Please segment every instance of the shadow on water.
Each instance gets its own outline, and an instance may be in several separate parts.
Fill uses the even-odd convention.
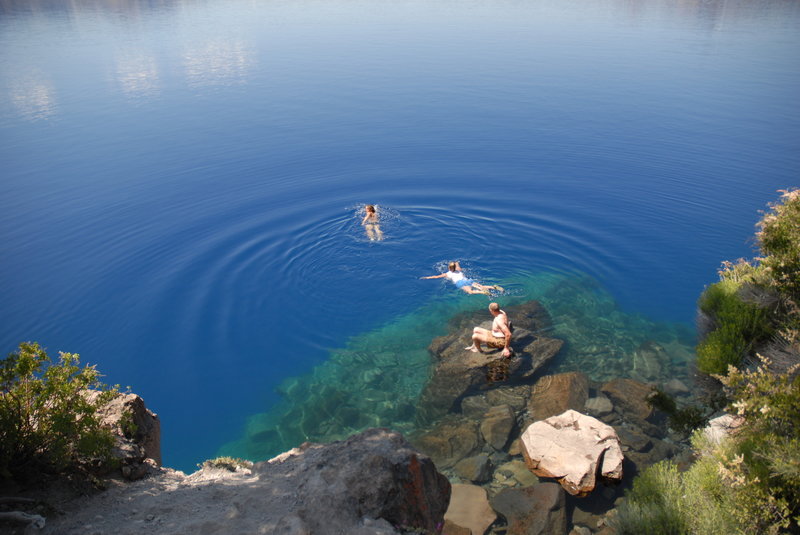
[[[404,433],[416,431],[416,403],[430,375],[432,362],[428,347],[433,338],[446,333],[449,319],[460,313],[484,309],[486,298],[465,295],[446,301],[435,301],[378,329],[353,337],[344,348],[332,350],[329,359],[316,367],[308,374],[287,379],[277,388],[283,400],[265,412],[251,416],[241,438],[223,446],[218,453],[262,461],[307,441],[320,442],[339,440],[368,427],[389,427]],[[579,370],[595,381],[606,381],[615,377],[630,377],[653,382],[663,382],[673,378],[686,378],[694,344],[694,329],[686,324],[653,322],[640,315],[621,310],[613,298],[597,281],[583,274],[544,273],[522,274],[500,281],[508,290],[495,298],[505,307],[536,299],[543,304],[552,317],[552,336],[566,341],[557,359],[549,368],[550,373]]]

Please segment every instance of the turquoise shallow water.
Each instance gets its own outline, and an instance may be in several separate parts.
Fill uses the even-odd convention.
[[[306,441],[323,442],[342,439],[368,427],[390,427],[409,434],[421,429],[415,422],[416,403],[435,363],[427,349],[433,338],[447,333],[447,320],[462,312],[486,309],[489,298],[465,295],[445,302],[431,303],[382,327],[353,337],[341,349],[333,350],[328,359],[307,374],[287,379],[277,388],[283,399],[267,411],[250,417],[243,437],[222,447],[218,454],[247,458],[265,459]],[[517,276],[502,280],[506,292],[491,297],[506,307],[536,298],[551,314],[552,327],[542,334],[563,340],[565,344],[556,361],[547,368],[550,373],[572,370],[582,371],[593,381],[604,382],[617,377],[631,377],[633,353],[645,344],[654,342],[664,349],[660,376],[646,378],[662,384],[674,377],[690,384],[689,363],[693,357],[694,330],[687,324],[651,321],[640,315],[627,313],[620,309],[612,296],[590,277],[578,274],[541,273]],[[469,331],[465,331],[464,344],[469,345]]]
[[[378,420],[406,428],[408,405],[421,384],[427,340],[391,365],[407,331],[437,332],[461,307],[485,307],[484,298],[468,299],[440,281],[419,280],[457,258],[477,279],[503,282],[515,298],[540,297],[568,341],[560,366],[591,368],[607,352],[624,372],[625,356],[645,336],[673,345],[676,361],[691,334],[697,296],[723,260],[752,255],[757,212],[800,177],[800,64],[800,8],[796,2],[727,0],[630,2],[626,0],[501,2],[321,1],[304,2],[135,0],[64,3],[6,0],[0,4],[0,347],[8,353],[22,340],[37,340],[49,349],[76,352],[102,370],[108,382],[132,386],[162,418],[164,462],[187,470],[233,443],[264,456],[274,449],[303,436],[334,436],[331,420],[315,415],[319,430],[273,425],[291,411],[317,411],[297,393],[315,381],[370,386],[374,412],[344,396],[328,403],[347,430]],[[370,243],[358,223],[364,202],[378,204],[387,240]],[[375,369],[397,369],[394,382],[362,376]],[[364,362],[357,372],[345,366],[354,350]],[[568,279],[564,285],[546,284],[549,276]]]

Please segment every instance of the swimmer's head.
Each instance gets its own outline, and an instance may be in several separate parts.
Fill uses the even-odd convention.
[[[455,262],[450,262],[448,266],[450,271],[455,271],[456,269],[457,263]]]
[[[373,205],[369,204],[371,205],[366,205],[365,210],[370,213],[375,213],[375,209],[374,205]]]

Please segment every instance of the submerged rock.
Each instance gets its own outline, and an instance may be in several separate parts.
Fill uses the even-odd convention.
[[[417,422],[422,425],[434,422],[449,412],[458,412],[463,398],[510,383],[525,381],[554,357],[562,347],[563,341],[538,335],[527,327],[534,328],[537,322],[545,323],[546,312],[536,302],[518,307],[508,307],[506,311],[515,327],[511,344],[515,354],[511,359],[504,359],[500,350],[492,350],[485,353],[474,353],[463,349],[471,344],[472,327],[480,325],[490,326],[491,322],[486,322],[486,311],[477,311],[468,316],[462,316],[455,322],[457,326],[446,335],[433,340],[429,348],[436,362],[431,378],[425,387],[418,403]]]
[[[534,486],[520,489],[505,489],[499,492],[491,501],[492,508],[506,518],[508,524],[507,535],[541,535],[562,534],[566,533],[567,521],[566,503],[564,492],[559,485],[552,483],[542,483]]]
[[[478,431],[478,424],[470,419],[459,417],[452,417],[441,422],[429,431],[412,436],[411,440],[414,445],[432,458],[438,467],[443,468],[451,467],[459,461],[472,455],[479,451],[483,444],[482,440]]]
[[[654,390],[651,386],[635,380],[624,378],[618,378],[605,383],[601,388],[602,392],[608,396],[616,407],[626,416],[640,422],[647,422],[653,420],[655,417],[654,409],[647,403],[647,399]]]
[[[668,375],[670,367],[670,358],[662,346],[651,340],[643,343],[633,352],[632,357],[633,362],[631,374],[634,378],[647,382],[659,380],[664,374]]]
[[[452,489],[452,495],[449,506],[445,515],[445,519],[453,524],[470,530],[473,535],[483,535],[495,520],[497,516],[489,504],[486,491],[480,486],[461,484],[453,484]]]
[[[478,483],[487,482],[491,477],[492,464],[489,458],[486,454],[480,454],[475,456],[464,459],[455,464],[454,469],[459,476],[466,480]]]
[[[523,455],[529,468],[538,476],[556,478],[564,489],[572,495],[585,496],[595,488],[597,473],[610,480],[621,480],[623,457],[618,436],[613,428],[595,419],[572,410],[568,410],[562,414],[532,424],[522,433]]]
[[[512,430],[516,422],[514,414],[510,406],[506,405],[501,405],[496,407],[492,407],[484,416],[483,420],[480,425],[481,434],[486,442],[496,450],[502,450],[508,441]]]
[[[560,414],[569,409],[579,411],[583,410],[588,398],[589,388],[589,382],[587,376],[580,372],[569,372],[545,376],[539,379],[532,389],[528,407],[532,419],[536,421]]]

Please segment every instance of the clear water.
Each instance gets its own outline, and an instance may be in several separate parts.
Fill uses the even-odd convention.
[[[559,364],[566,369],[588,366],[591,355],[604,355],[594,374],[625,372],[623,356],[642,340],[655,339],[672,348],[675,363],[687,359],[697,296],[723,260],[753,255],[753,226],[766,203],[800,180],[800,3],[787,1],[549,0],[485,2],[357,1],[270,2],[254,0],[62,2],[5,0],[0,5],[0,349],[9,353],[22,340],[38,340],[50,349],[77,352],[104,372],[107,382],[132,386],[162,418],[165,463],[185,470],[221,452],[264,457],[306,438],[332,437],[367,424],[410,426],[414,398],[428,373],[425,346],[457,310],[485,308],[486,297],[461,295],[441,280],[419,280],[456,258],[478,279],[500,282],[510,290],[501,303],[541,297],[556,318],[556,331],[570,342]],[[386,240],[370,243],[358,223],[364,202],[378,204]]]

